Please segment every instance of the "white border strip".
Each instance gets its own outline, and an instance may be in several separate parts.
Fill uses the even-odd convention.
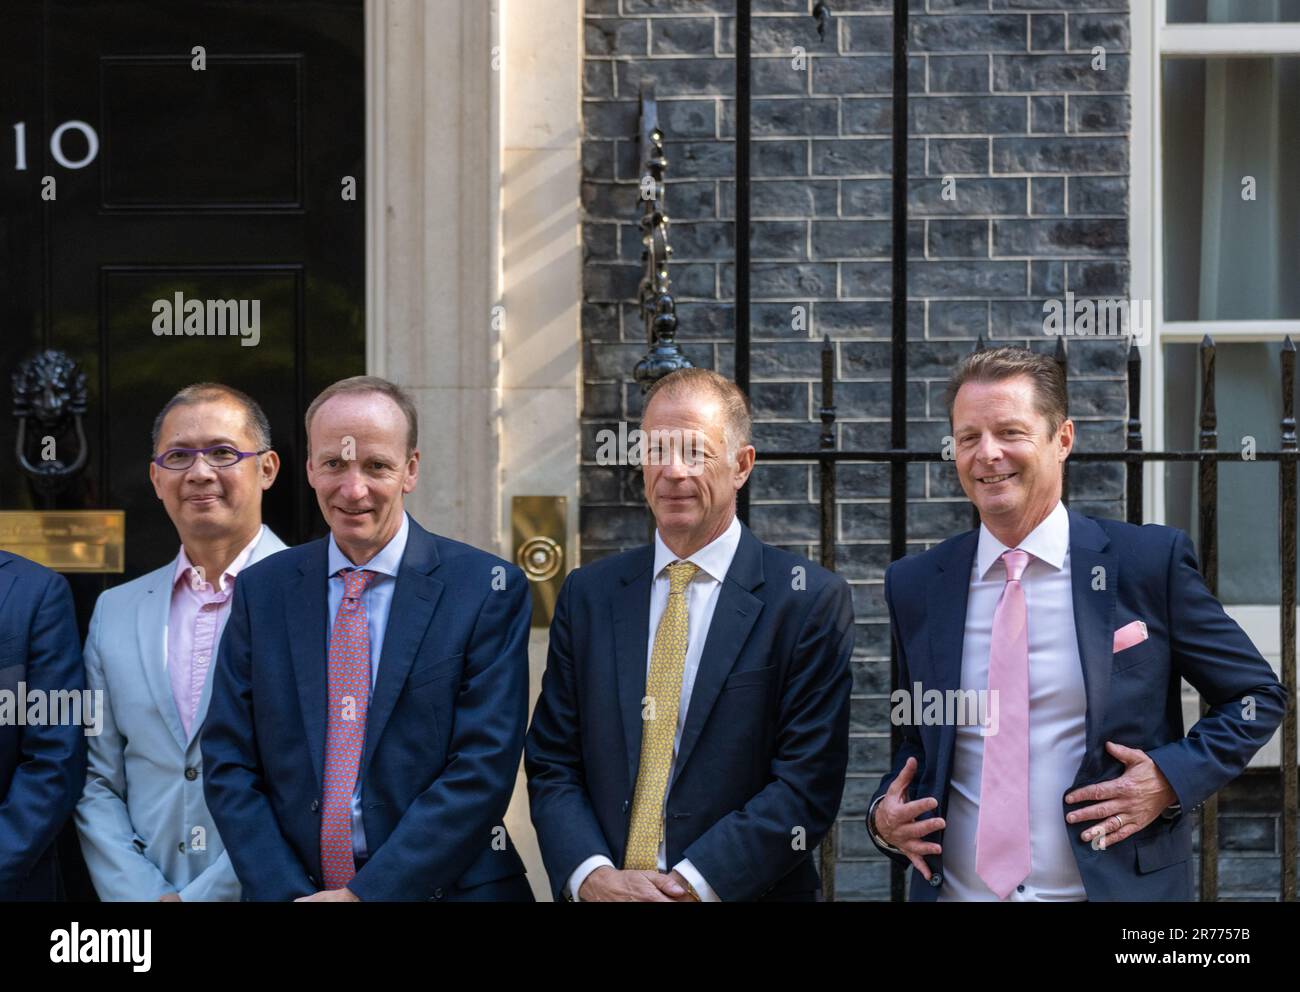
[[[1295,55],[1300,51],[1300,23],[1251,23],[1250,24],[1168,25],[1163,28],[1160,48],[1165,57],[1187,57]]]

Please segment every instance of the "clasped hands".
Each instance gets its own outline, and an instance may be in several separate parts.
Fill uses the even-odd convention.
[[[698,901],[682,875],[675,870],[668,873],[645,870],[619,870],[607,865],[602,865],[589,874],[579,888],[578,896],[581,902],[691,902]]]

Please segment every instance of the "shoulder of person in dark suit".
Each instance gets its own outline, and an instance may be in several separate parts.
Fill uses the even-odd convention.
[[[70,816],[84,784],[88,745],[80,723],[29,725],[11,739],[15,747],[0,754],[8,787],[0,802],[0,898],[55,898],[59,883],[51,849],[59,829]],[[8,552],[0,552],[0,583],[8,584],[0,616],[0,669],[9,668],[9,658],[15,659],[29,692],[81,691],[85,686],[85,672],[70,585],[63,576],[39,564]]]

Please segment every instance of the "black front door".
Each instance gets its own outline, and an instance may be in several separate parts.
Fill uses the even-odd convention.
[[[305,477],[302,414],[313,395],[334,379],[365,371],[364,19],[360,0],[6,0],[0,6],[0,509],[124,509],[126,574],[70,575],[83,632],[98,592],[166,563],[177,554],[178,539],[147,478],[151,424],[160,407],[181,387],[200,380],[229,383],[251,394],[265,408],[285,468],[264,502],[265,521],[290,545],[325,531]],[[40,424],[28,406],[22,449],[11,384],[30,398],[61,398],[52,366],[31,361],[52,348],[83,372],[85,405],[76,430],[76,380],[59,425]],[[40,488],[27,468],[71,467],[56,487]]]
[[[363,6],[361,0],[149,0],[7,0],[0,14],[0,391],[9,392],[11,374],[41,349],[56,348],[76,362],[86,377],[85,468],[50,500],[23,473],[15,447],[19,425],[6,394],[0,410],[0,508],[112,508],[126,510],[126,578],[159,566],[176,554],[176,537],[146,478],[150,428],[158,410],[180,386],[208,379],[248,391],[266,409],[285,468],[265,504],[267,522],[291,544],[322,530],[303,469],[302,413],[315,392],[334,379],[364,371],[365,335],[364,99]],[[76,433],[69,431],[54,442],[63,461],[76,462]],[[27,461],[39,462],[41,434],[28,422]]]

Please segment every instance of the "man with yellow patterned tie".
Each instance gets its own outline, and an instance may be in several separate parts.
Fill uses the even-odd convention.
[[[841,578],[800,557],[762,543],[735,517],[736,495],[755,465],[748,400],[733,382],[708,370],[687,369],[661,379],[648,393],[641,424],[648,443],[642,457],[646,497],[657,526],[654,543],[575,570],[563,584],[551,627],[547,668],[524,751],[533,819],[555,898],[582,901],[815,900],[819,882],[811,855],[838,812],[846,774],[853,617],[850,589]]]

